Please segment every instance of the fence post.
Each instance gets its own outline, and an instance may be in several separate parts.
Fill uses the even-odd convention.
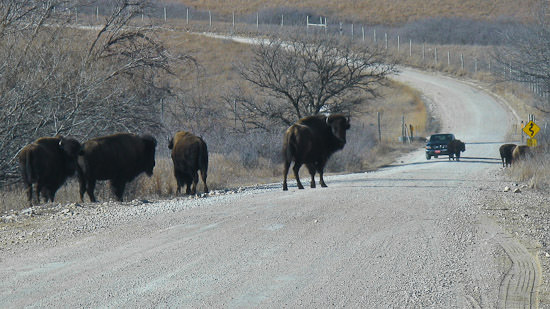
[[[422,60],[425,61],[425,43],[423,43],[422,48]]]
[[[385,35],[385,49],[388,49],[388,37],[386,32]]]
[[[377,43],[376,33],[376,29],[374,29],[373,32],[373,39],[374,43]]]
[[[209,11],[209,26],[211,29],[212,25],[212,17],[210,9]]]
[[[75,23],[78,24],[78,10],[79,9],[75,8]]]
[[[448,62],[448,66],[450,66],[450,52],[449,50],[447,54],[448,58],[447,56],[448,59],[447,64]]]
[[[99,10],[97,5],[96,8],[96,21],[99,21]]]
[[[438,63],[437,47],[435,47],[434,52],[435,65],[439,64]]]
[[[189,8],[186,8],[186,23],[188,26],[189,22]]]
[[[409,58],[413,57],[412,56],[412,39],[410,39],[409,46]]]
[[[460,56],[461,62],[461,69],[464,70],[464,58],[462,52]]]
[[[399,55],[400,49],[400,37],[398,34],[397,39],[397,52]]]
[[[352,22],[351,27],[351,38],[353,42],[354,36],[354,25]]]
[[[401,140],[403,140],[403,144],[405,144],[405,115],[404,115],[402,116],[401,117]]]
[[[167,19],[167,14],[166,7],[164,7],[164,20],[166,23]]]
[[[281,14],[281,29],[284,25],[284,14]]]
[[[258,30],[259,28],[259,13],[257,13],[256,24]]]
[[[378,139],[381,144],[381,117],[380,112],[377,112],[377,116],[378,122],[377,120],[378,130]]]
[[[234,30],[235,27],[235,13],[233,10],[232,15],[232,26]]]
[[[361,30],[362,28],[362,41],[365,41],[365,35],[364,26],[362,26]]]
[[[477,58],[474,58],[474,73],[477,73]]]

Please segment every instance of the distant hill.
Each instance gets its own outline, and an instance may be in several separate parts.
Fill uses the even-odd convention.
[[[292,9],[310,11],[319,15],[335,17],[348,21],[353,21],[372,24],[400,24],[432,17],[459,17],[480,20],[489,20],[508,19],[523,20],[527,19],[533,9],[540,0],[346,0],[229,0],[157,0],[157,2],[183,4],[191,8],[199,10],[210,10],[218,14],[225,14],[229,15],[233,12],[240,15],[255,14],[256,12],[269,11],[280,9]]]

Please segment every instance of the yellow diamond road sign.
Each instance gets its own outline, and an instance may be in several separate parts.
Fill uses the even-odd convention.
[[[533,121],[529,121],[525,126],[523,129],[523,130],[526,134],[532,138],[540,131],[540,127],[536,125]]]

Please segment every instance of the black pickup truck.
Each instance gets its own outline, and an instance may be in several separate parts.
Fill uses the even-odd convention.
[[[436,158],[440,155],[448,155],[447,147],[449,142],[455,139],[455,136],[452,134],[432,134],[428,139],[426,146],[426,160],[430,160],[432,156]]]

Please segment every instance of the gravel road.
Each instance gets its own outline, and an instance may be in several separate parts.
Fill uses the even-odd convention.
[[[35,208],[26,212],[26,218],[0,224],[0,307],[44,306],[65,307],[298,307],[424,307],[523,308],[549,305],[537,300],[542,280],[541,265],[535,249],[503,229],[489,211],[502,192],[505,174],[497,158],[498,149],[515,117],[502,103],[479,89],[447,77],[407,69],[396,78],[421,90],[441,124],[442,131],[451,132],[467,143],[462,162],[450,162],[445,158],[426,160],[422,149],[404,156],[392,166],[375,172],[325,177],[329,188],[298,190],[292,180],[286,193],[279,184],[211,194],[200,198],[182,198],[166,201],[136,201],[123,203],[74,204]]]

